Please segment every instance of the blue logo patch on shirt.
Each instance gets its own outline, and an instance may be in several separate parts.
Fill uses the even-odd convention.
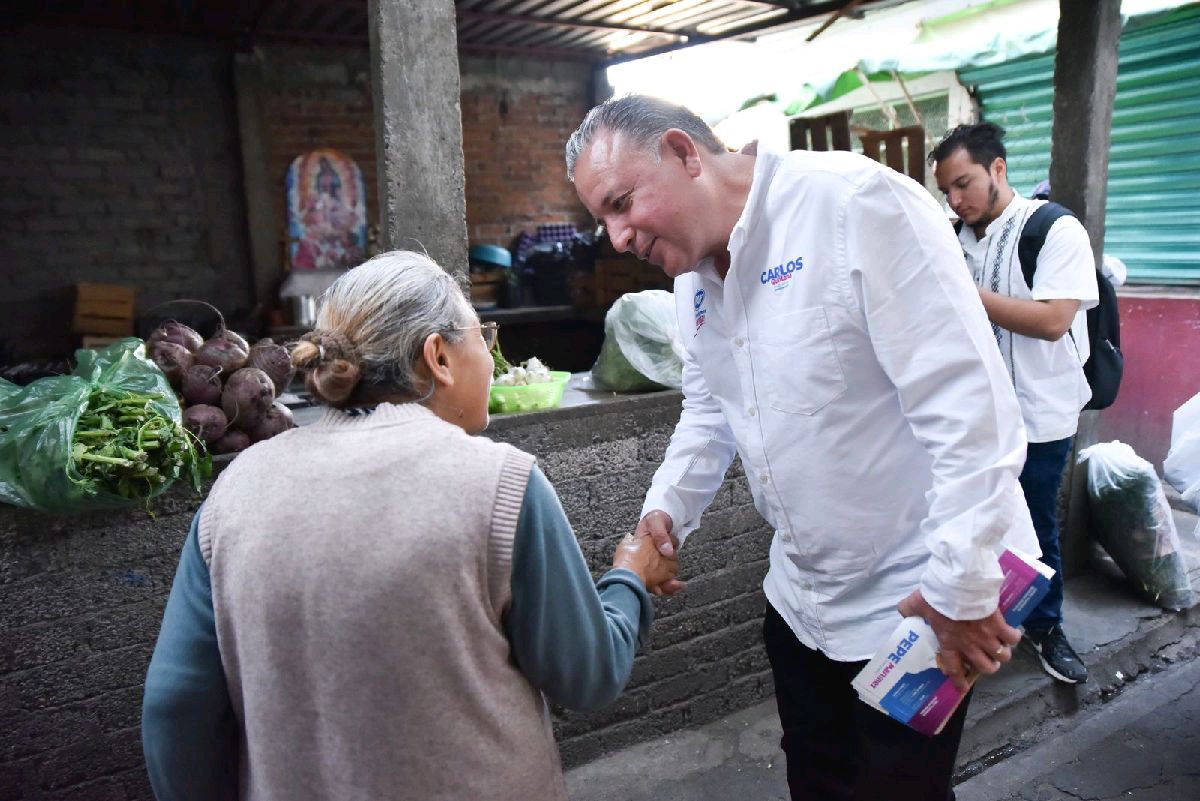
[[[696,291],[693,301],[694,309],[695,329],[697,333],[704,323],[706,318],[706,310],[704,307],[705,293],[703,289]]]
[[[802,257],[798,256],[785,262],[762,271],[760,275],[760,283],[765,286],[769,286],[776,292],[781,292],[789,286],[795,274],[804,268]]]

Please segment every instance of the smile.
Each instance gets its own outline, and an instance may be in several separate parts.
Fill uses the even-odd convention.
[[[648,262],[654,247],[657,241],[657,237],[655,237],[650,243],[640,256],[641,259]]]

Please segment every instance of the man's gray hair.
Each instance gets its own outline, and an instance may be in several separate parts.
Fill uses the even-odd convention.
[[[636,147],[644,148],[656,157],[660,156],[659,142],[666,131],[673,128],[683,130],[699,145],[714,154],[724,154],[727,150],[706,122],[687,108],[661,99],[643,95],[627,95],[609,100],[593,108],[567,142],[565,152],[568,180],[573,181],[576,162],[599,130],[622,134]]]
[[[390,251],[376,256],[338,278],[322,296],[315,329],[338,333],[353,345],[361,364],[361,386],[409,396],[426,394],[417,384],[413,367],[429,334],[440,333],[450,342],[461,341],[466,334],[462,327],[472,325],[475,321],[470,305],[457,281],[428,256],[413,251]]]

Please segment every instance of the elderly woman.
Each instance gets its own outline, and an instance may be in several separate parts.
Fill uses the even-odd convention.
[[[292,351],[313,396],[328,407],[319,421],[258,444],[238,456],[217,479],[187,537],[144,689],[143,744],[153,787],[159,799],[479,799],[524,801],[565,798],[564,783],[544,700],[584,710],[612,702],[628,679],[636,646],[652,621],[651,590],[675,576],[675,563],[660,556],[647,538],[622,540],[611,569],[595,585],[553,489],[530,455],[474,435],[485,429],[495,326],[481,323],[451,277],[424,255],[395,251],[375,258],[342,276],[326,294],[314,331]]]

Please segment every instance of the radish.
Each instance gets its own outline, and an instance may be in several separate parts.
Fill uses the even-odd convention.
[[[226,416],[222,410],[214,406],[200,404],[187,407],[183,415],[183,421],[185,428],[207,444],[214,443],[225,435],[228,424]]]
[[[295,427],[293,416],[290,410],[283,404],[276,401],[259,417],[252,427],[246,429],[252,441],[257,442],[267,439]]]
[[[204,341],[200,334],[190,327],[175,320],[167,320],[159,325],[146,340],[147,346],[152,346],[156,343],[162,341],[171,342],[181,346],[193,353],[203,345]]]
[[[230,423],[248,432],[271,406],[274,400],[274,384],[269,376],[263,371],[256,368],[248,367],[235,371],[227,380],[221,399],[221,405]]]
[[[195,362],[217,368],[225,375],[230,375],[244,366],[248,357],[249,349],[244,346],[244,339],[240,345],[236,340],[218,333],[205,342],[196,352],[194,356]]]
[[[185,373],[193,364],[193,354],[184,346],[175,342],[163,339],[155,342],[150,346],[150,357],[167,378],[172,387],[178,390],[182,385]]]
[[[276,396],[286,391],[296,371],[291,362],[290,355],[286,348],[277,344],[270,338],[265,338],[260,340],[250,349],[246,366],[261,369],[273,380]]]
[[[212,445],[210,449],[213,454],[223,454],[236,453],[246,449],[251,443],[251,438],[246,432],[235,429],[228,429],[224,435]]]
[[[203,364],[194,364],[184,373],[181,391],[186,403],[190,405],[220,405],[223,389],[219,369]]]

